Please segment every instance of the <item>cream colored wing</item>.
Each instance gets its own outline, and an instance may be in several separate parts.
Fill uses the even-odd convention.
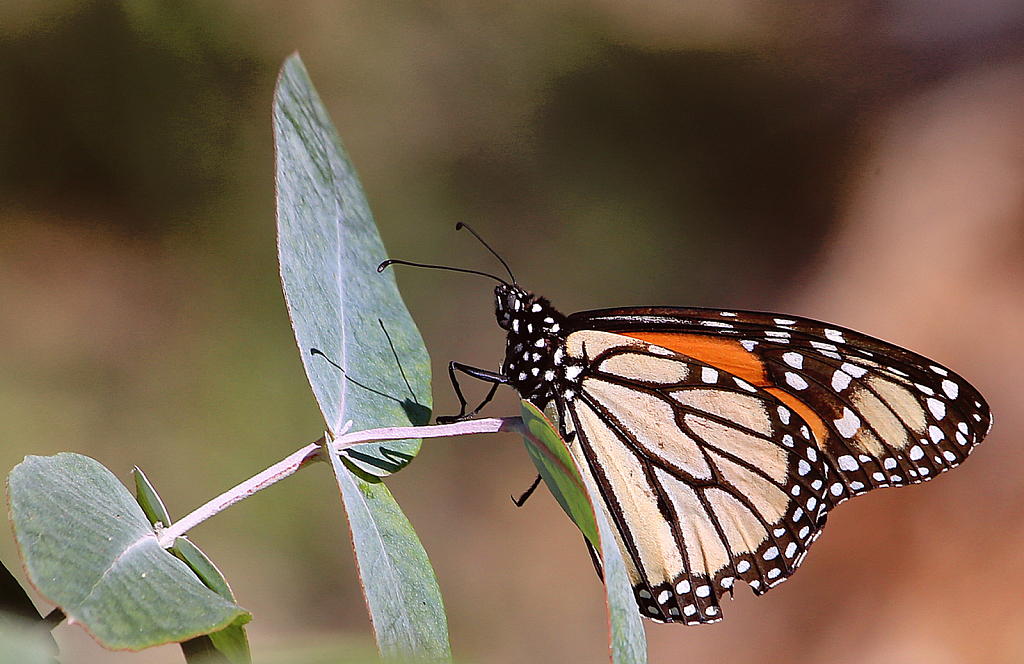
[[[742,579],[759,595],[785,580],[801,563],[809,545],[818,537],[825,522],[828,469],[816,449],[810,429],[798,414],[771,394],[734,375],[674,351],[622,335],[596,331],[578,331],[568,335],[564,348],[568,364],[584,367],[558,404],[562,427],[580,470],[591,474],[616,525],[641,614],[658,622],[713,623],[721,618],[719,598]]]

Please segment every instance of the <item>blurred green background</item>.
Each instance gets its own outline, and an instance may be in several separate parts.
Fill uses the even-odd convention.
[[[468,221],[502,253],[523,285],[543,293],[566,312],[607,306],[670,305],[780,310],[834,321],[913,348],[957,369],[987,396],[995,414],[994,433],[966,466],[934,483],[869,495],[839,509],[799,575],[760,600],[740,588],[719,626],[648,626],[652,662],[1016,662],[1024,658],[1024,453],[1021,449],[1024,311],[1024,4],[1001,2],[738,0],[724,3],[595,0],[512,2],[19,0],[0,5],[0,465],[5,473],[26,455],[74,451],[94,456],[128,483],[132,465],[143,467],[175,518],[321,435],[322,424],[291,336],[276,267],[271,99],[277,67],[298,48],[358,169],[391,256],[496,271],[495,261],[453,224]],[[581,538],[545,491],[517,511],[508,497],[527,488],[535,473],[515,436],[427,442],[415,463],[388,483],[421,535],[445,595],[455,656],[462,662],[596,662],[606,658],[604,602]],[[258,662],[291,661],[310,647],[362,654],[373,648],[338,497],[328,469],[315,466],[193,530],[193,539],[219,564],[254,620],[248,627]],[[449,359],[495,368],[504,352],[488,282],[471,276],[403,270],[397,277],[434,361],[436,413],[458,410],[443,370]],[[133,654],[103,652],[78,627],[62,626],[56,633],[68,662],[179,662],[175,647]],[[19,573],[12,537],[0,536],[0,560]],[[487,415],[518,413],[513,396],[504,393]]]

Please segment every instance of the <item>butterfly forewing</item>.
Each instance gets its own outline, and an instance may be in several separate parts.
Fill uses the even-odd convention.
[[[642,339],[671,340],[673,350],[739,370],[746,379],[772,393],[800,413],[810,425],[818,449],[829,461],[832,478],[828,493],[830,505],[875,488],[922,482],[961,463],[991,428],[990,411],[979,393],[956,373],[920,355],[854,331],[803,318],[767,314],[696,309],[631,309],[586,312],[569,317],[572,324],[611,330]]]
[[[759,594],[785,580],[796,568],[824,523],[827,471],[811,439],[812,434],[803,419],[775,397],[732,374],[669,350],[620,335],[594,331],[577,331],[565,340],[567,358],[587,366],[579,378],[578,394],[562,403],[565,430],[578,464],[592,474],[613,517],[628,560],[638,604],[643,615],[659,621],[714,622],[722,617],[718,600],[740,578]]]

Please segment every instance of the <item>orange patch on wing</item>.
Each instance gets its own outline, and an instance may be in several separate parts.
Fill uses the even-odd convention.
[[[769,387],[764,389],[785,404],[802,418],[808,425],[813,435],[818,449],[823,450],[829,435],[829,431],[821,417],[806,404],[793,395],[776,387]]]
[[[725,338],[685,333],[630,331],[616,331],[618,333],[669,349],[725,371],[767,391],[802,417],[811,429],[819,449],[823,449],[829,432],[822,418],[796,396],[773,385],[768,379],[762,363],[756,355],[748,351],[737,341]]]
[[[646,332],[640,331],[616,331],[620,334],[645,341],[649,343],[669,349],[730,373],[758,387],[764,388],[770,386],[762,364],[757,356],[749,352],[737,341],[731,339],[686,333]]]

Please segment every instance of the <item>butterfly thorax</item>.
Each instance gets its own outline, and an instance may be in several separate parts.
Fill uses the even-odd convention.
[[[496,302],[495,311],[499,326],[508,331],[505,360],[502,366],[502,373],[522,398],[530,401],[541,408],[554,398],[556,393],[566,383],[564,341],[566,333],[566,316],[559,312],[544,298],[536,296],[514,285],[503,284],[495,288]]]

